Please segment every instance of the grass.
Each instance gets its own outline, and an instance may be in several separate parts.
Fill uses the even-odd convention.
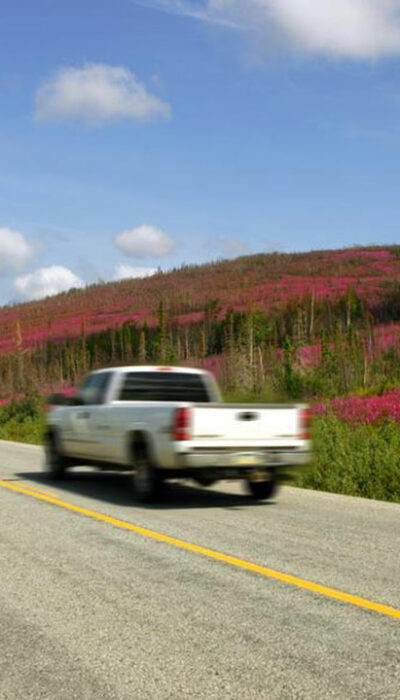
[[[22,442],[33,444],[42,444],[45,424],[45,416],[42,402],[40,398],[36,393],[23,399],[18,400],[14,400],[9,404],[0,408],[0,439]]]

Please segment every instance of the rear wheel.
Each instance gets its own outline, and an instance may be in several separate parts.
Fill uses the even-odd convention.
[[[273,498],[276,494],[278,489],[278,485],[276,481],[272,480],[266,481],[255,481],[247,480],[247,487],[248,491],[253,498],[257,500],[265,500]]]
[[[64,478],[68,463],[68,459],[61,454],[57,442],[57,438],[55,434],[51,434],[47,436],[45,451],[46,458],[45,459],[45,469],[50,479],[57,480]]]
[[[134,455],[134,471],[132,475],[132,483],[135,495],[138,500],[143,503],[154,503],[160,501],[162,497],[164,484],[160,470],[155,467],[151,462],[146,445],[141,445],[136,447]]]

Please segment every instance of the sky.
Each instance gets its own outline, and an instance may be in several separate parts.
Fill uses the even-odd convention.
[[[400,0],[34,0],[2,0],[0,31],[0,304],[28,300],[97,281],[149,275],[155,270],[258,252],[292,251],[399,242],[400,173]]]

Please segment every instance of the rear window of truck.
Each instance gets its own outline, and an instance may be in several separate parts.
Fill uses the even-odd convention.
[[[196,403],[207,403],[211,401],[206,384],[201,376],[187,373],[153,371],[151,372],[137,372],[127,373],[124,379],[119,398],[120,401],[169,401],[173,402],[186,401]]]

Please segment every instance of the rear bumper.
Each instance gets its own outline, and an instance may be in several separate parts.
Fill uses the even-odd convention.
[[[234,451],[196,452],[181,453],[178,458],[178,467],[192,469],[245,468],[245,469],[252,468],[273,467],[275,471],[285,467],[305,466],[311,459],[311,451],[308,449],[294,449],[296,450]]]

